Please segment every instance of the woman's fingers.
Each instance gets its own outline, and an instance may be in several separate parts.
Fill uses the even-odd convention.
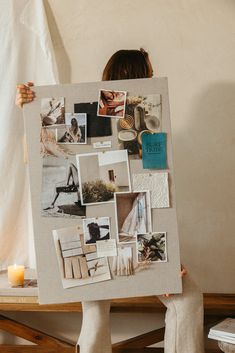
[[[33,82],[27,82],[27,84],[17,84],[16,86],[17,92],[16,96],[16,100],[15,102],[18,107],[22,107],[23,105],[23,104],[31,102],[35,97],[35,92],[31,90],[30,86],[31,87],[34,85]]]
[[[186,275],[187,275],[187,270],[184,268],[183,268],[180,273],[180,276],[183,277]]]
[[[25,98],[20,95],[19,94],[16,98],[16,101],[15,102],[17,106],[21,108],[23,105],[23,104],[28,103],[32,101],[33,101],[33,97],[27,97]]]
[[[187,271],[185,267],[181,264],[181,269],[180,276],[183,277],[186,275],[187,275]]]

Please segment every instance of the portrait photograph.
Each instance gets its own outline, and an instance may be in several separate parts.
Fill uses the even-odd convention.
[[[65,126],[58,127],[57,130],[57,142],[61,144],[86,144],[87,142],[87,117],[86,113],[79,113],[75,114],[71,113],[66,113],[65,116]]]

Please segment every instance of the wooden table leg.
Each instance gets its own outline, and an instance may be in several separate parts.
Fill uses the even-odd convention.
[[[1,350],[5,353],[37,353],[75,353],[76,347],[63,341],[55,338],[35,329],[29,327],[16,321],[0,315],[0,330],[7,332],[16,336],[24,339],[35,344],[33,345],[0,345],[0,352]]]

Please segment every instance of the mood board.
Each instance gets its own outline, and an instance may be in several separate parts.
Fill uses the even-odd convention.
[[[182,284],[180,276],[180,260],[173,166],[170,115],[167,78],[155,78],[115,81],[109,81],[35,87],[36,99],[24,107],[25,126],[28,149],[29,169],[33,224],[39,289],[39,302],[44,304],[154,295],[182,292]]]

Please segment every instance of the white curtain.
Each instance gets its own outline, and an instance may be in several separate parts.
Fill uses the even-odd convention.
[[[16,84],[29,81],[33,81],[36,85],[53,84],[58,82],[58,78],[51,39],[48,27],[43,1],[39,0],[0,0],[0,41],[1,45],[0,58],[0,132],[0,165],[1,169],[0,178],[0,270],[5,269],[7,265],[15,263],[35,266],[35,259],[33,245],[31,213],[29,197],[28,176],[23,160],[23,148],[22,143],[24,133],[22,111],[14,105],[15,100]]]

